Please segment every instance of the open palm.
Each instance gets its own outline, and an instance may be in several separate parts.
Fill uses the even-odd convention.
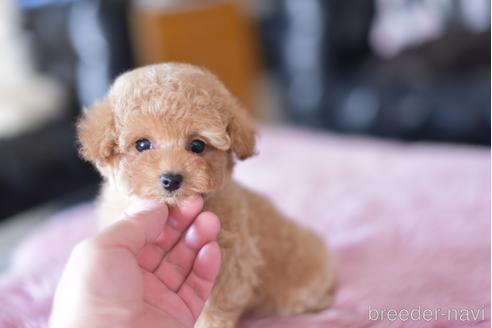
[[[204,202],[200,198],[169,210],[164,206],[157,206],[150,210],[135,214],[112,225],[95,237],[82,244],[73,254],[57,290],[52,318],[52,323],[60,322],[60,327],[68,322],[56,313],[71,313],[66,307],[67,300],[81,294],[80,289],[87,295],[81,298],[91,300],[87,312],[103,313],[105,318],[113,316],[120,323],[140,327],[192,327],[199,315],[210,292],[220,267],[220,251],[215,240],[219,230],[219,222],[216,216],[209,212],[200,213]],[[79,290],[70,292],[73,286],[82,286]],[[77,313],[81,312],[80,303],[77,307]]]

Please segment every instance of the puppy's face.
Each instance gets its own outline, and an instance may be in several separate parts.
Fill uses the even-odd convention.
[[[198,116],[192,108],[184,107],[179,117],[175,118],[165,112],[155,114],[138,112],[131,114],[128,119],[119,136],[120,154],[116,168],[123,183],[130,193],[147,198],[158,198],[170,202],[194,193],[205,194],[218,189],[223,183],[231,171],[231,157],[229,151],[230,139],[226,131],[226,126],[222,126],[220,122],[213,122],[216,127],[208,127],[201,124],[200,117],[205,119],[206,112]]]
[[[193,194],[207,194],[220,188],[228,178],[232,170],[234,158],[244,159],[254,154],[254,133],[244,112],[225,88],[211,73],[188,65],[178,64],[165,64],[143,68],[124,74],[116,80],[105,101],[87,110],[79,122],[78,130],[82,156],[96,165],[100,171],[116,188],[130,195],[156,199],[171,204]]]

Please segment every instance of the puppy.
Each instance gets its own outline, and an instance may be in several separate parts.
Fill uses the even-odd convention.
[[[132,195],[157,200],[172,205],[193,194],[202,194],[205,199],[204,208],[217,214],[221,221],[221,230],[218,241],[222,254],[222,267],[211,295],[195,327],[234,327],[242,314],[249,311],[290,315],[323,309],[330,304],[333,284],[333,270],[324,244],[317,236],[283,217],[267,199],[243,187],[232,179],[231,174],[236,160],[243,160],[255,154],[255,134],[246,112],[238,104],[221,82],[210,72],[187,64],[167,63],[135,69],[117,78],[105,99],[84,112],[78,123],[78,132],[81,156],[95,165],[105,179],[99,201],[101,222],[104,226],[122,214]]]

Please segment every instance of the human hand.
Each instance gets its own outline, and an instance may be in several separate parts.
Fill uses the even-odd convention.
[[[193,327],[211,290],[220,267],[220,252],[216,239],[220,226],[218,218],[210,212],[200,212],[203,206],[203,199],[196,197],[168,210],[167,206],[149,203],[138,204],[137,208],[129,209],[125,218],[114,223],[93,237],[76,246],[69,260],[56,291],[51,321],[51,326],[55,328],[62,327]]]

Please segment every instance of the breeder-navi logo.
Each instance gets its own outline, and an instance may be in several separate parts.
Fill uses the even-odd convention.
[[[368,315],[369,321],[414,321],[435,321],[441,319],[452,321],[461,321],[465,322],[480,321],[485,321],[485,308],[465,309],[467,308],[450,308],[445,310],[438,308],[434,309],[421,307],[406,309],[393,309],[389,308],[385,309],[376,309],[369,306],[368,311]]]

